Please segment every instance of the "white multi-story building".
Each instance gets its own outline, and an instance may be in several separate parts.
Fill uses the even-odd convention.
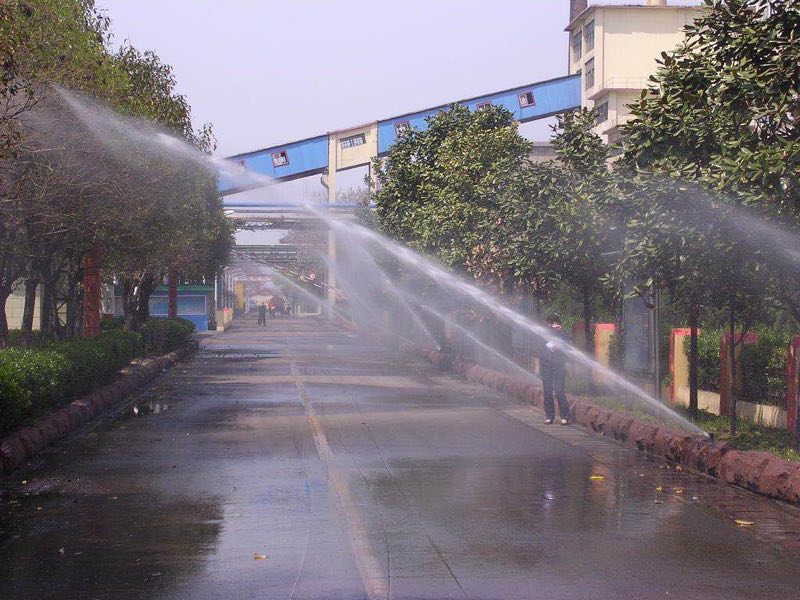
[[[582,77],[582,106],[597,109],[599,115],[595,131],[608,143],[614,143],[619,137],[619,126],[631,117],[627,105],[635,101],[648,83],[648,79],[657,69],[656,59],[664,52],[669,52],[684,40],[684,27],[692,23],[703,8],[696,6],[669,5],[666,0],[646,0],[644,4],[590,3],[586,0],[570,0],[570,23],[566,30],[570,33],[569,56],[569,74],[580,73]]]

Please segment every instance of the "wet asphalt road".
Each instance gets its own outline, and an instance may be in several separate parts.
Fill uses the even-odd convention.
[[[577,429],[541,426],[539,413],[312,318],[270,321],[261,331],[246,319],[227,333],[206,337],[202,353],[164,376],[117,415],[99,421],[2,483],[0,522],[0,599],[58,599],[467,598],[477,599],[700,598],[800,598],[800,517],[796,510],[696,475],[675,472],[659,462]],[[734,514],[754,515],[755,527],[736,527]]]

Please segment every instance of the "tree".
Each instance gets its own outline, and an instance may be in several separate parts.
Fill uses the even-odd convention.
[[[376,159],[373,166],[379,186],[373,197],[382,230],[422,251],[437,255],[446,264],[459,270],[478,273],[481,267],[474,262],[474,249],[498,226],[495,220],[499,194],[512,185],[525,163],[530,150],[530,143],[519,135],[512,114],[500,106],[473,112],[460,105],[454,105],[428,119],[428,128],[423,131],[410,130],[399,139],[384,159]],[[509,281],[504,277],[499,283],[500,288]]]
[[[103,249],[105,267],[113,269],[134,300],[126,303],[131,329],[147,316],[148,296],[166,273],[180,271],[190,278],[208,278],[225,261],[232,242],[232,227],[223,214],[213,169],[199,156],[214,149],[210,125],[193,132],[188,101],[174,91],[175,81],[171,68],[152,53],[125,46],[113,54],[107,49],[109,20],[97,12],[91,0],[4,2],[0,35],[0,53],[7,58],[0,119],[3,134],[0,209],[0,228],[4,233],[0,246],[0,311],[16,277],[27,279],[24,332],[31,333],[36,284],[43,283],[42,326],[65,336],[77,331],[84,257],[91,250]],[[57,325],[56,296],[67,296],[67,327],[62,332]],[[167,148],[164,133],[186,141],[187,146]],[[7,338],[7,325],[0,319],[0,340]]]
[[[668,219],[672,237],[666,247],[677,250],[675,264],[680,265],[681,277],[696,276],[710,292],[709,302],[728,313],[728,325],[732,338],[737,325],[745,332],[772,290],[777,290],[785,307],[797,315],[796,302],[800,285],[785,285],[786,278],[797,280],[800,274],[796,263],[790,266],[777,248],[769,248],[764,237],[747,225],[751,210],[758,221],[779,223],[797,233],[798,229],[798,159],[800,152],[798,134],[800,55],[795,39],[800,23],[800,3],[796,0],[706,0],[707,10],[687,31],[686,41],[671,54],[664,53],[652,85],[632,107],[634,118],[624,129],[624,165],[632,171],[645,170],[673,180],[680,191],[672,195],[672,206],[656,203],[661,224]],[[651,256],[650,265],[667,264],[661,250],[641,236],[632,244]],[[736,430],[735,395],[731,412],[731,431]],[[696,314],[697,299],[690,299],[690,317]],[[736,344],[729,349],[733,360]]]

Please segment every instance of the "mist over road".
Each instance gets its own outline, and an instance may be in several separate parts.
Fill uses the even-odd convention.
[[[575,428],[545,427],[539,412],[314,318],[268,320],[266,328],[256,328],[255,317],[236,321],[230,332],[205,337],[200,355],[163,376],[130,405],[48,452],[35,467],[2,482],[0,505],[0,598],[218,599],[223,598],[473,598],[638,598],[791,598],[799,590],[800,512],[707,478],[671,469],[664,463]],[[731,517],[747,513],[755,525],[743,529]]]

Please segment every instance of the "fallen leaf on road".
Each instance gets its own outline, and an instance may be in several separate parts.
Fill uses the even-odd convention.
[[[658,504],[663,504],[664,502],[663,500],[657,499],[653,501],[655,502],[653,503]]]
[[[658,486],[655,488],[657,492],[661,492],[663,491],[663,487],[662,486]]]
[[[737,525],[745,527],[754,525],[754,522],[740,519],[736,519],[735,522]]]
[[[680,465],[676,465],[675,468],[676,471],[681,471],[683,470],[681,466]]]
[[[253,559],[256,560],[267,560],[269,557],[265,555],[257,553],[254,553],[253,555]]]
[[[674,493],[679,494],[683,494],[684,490],[679,488],[675,488],[677,489],[674,489]]]
[[[592,475],[591,477],[590,475],[590,480],[603,480],[605,479],[604,476],[600,475]]]

